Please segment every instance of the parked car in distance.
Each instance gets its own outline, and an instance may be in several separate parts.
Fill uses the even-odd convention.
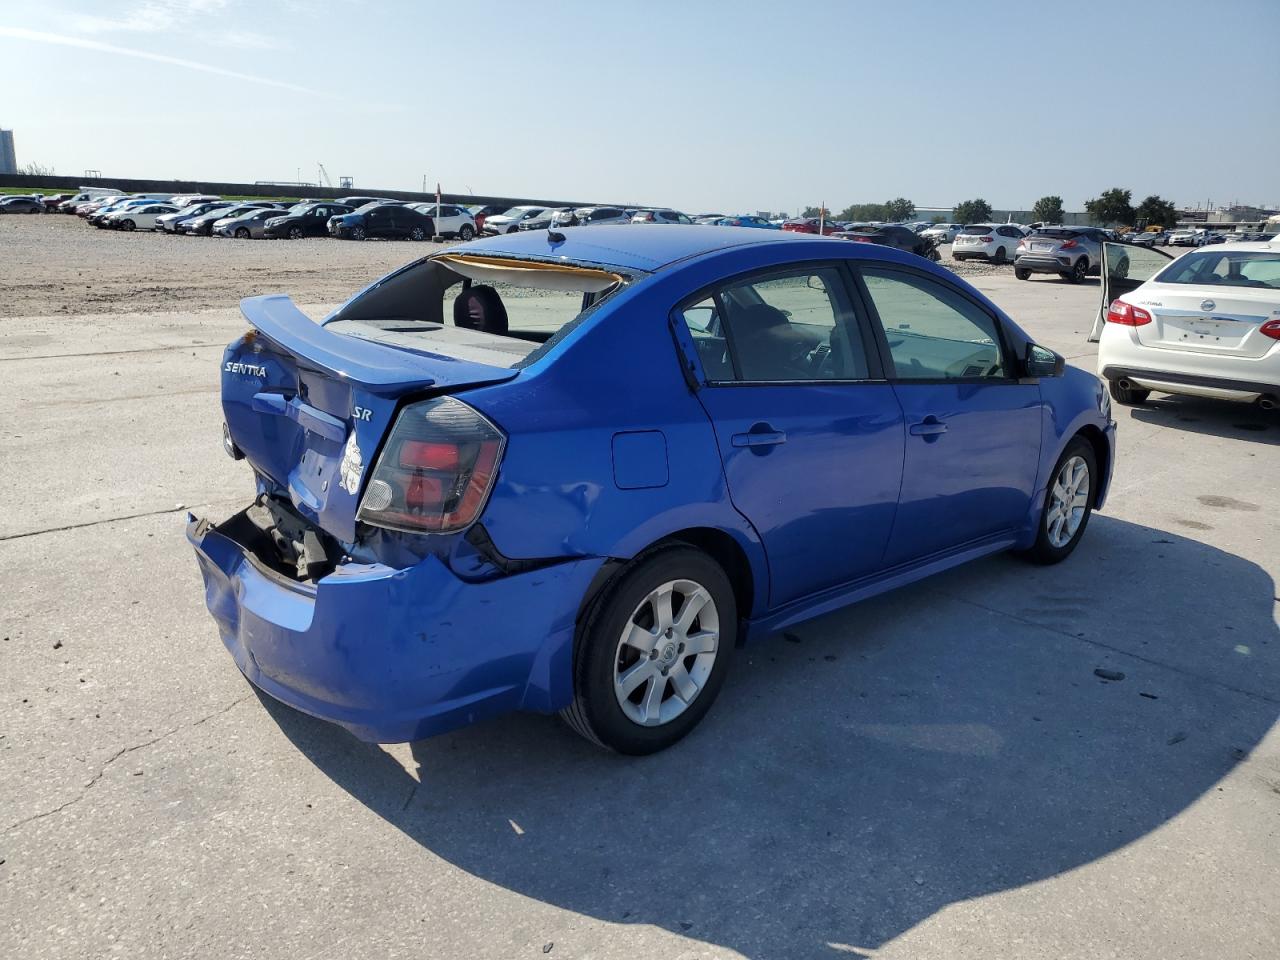
[[[354,210],[358,209],[364,206],[375,204],[401,204],[405,202],[388,198],[354,195],[352,196],[338,198],[336,202],[350,207]]]
[[[157,220],[160,216],[175,213],[177,208],[171,203],[146,202],[135,206],[127,207],[107,216],[103,225],[128,231],[156,229]]]
[[[664,208],[644,208],[636,211],[631,217],[631,223],[636,224],[670,224],[691,225],[695,222],[688,215],[672,210]]]
[[[1016,279],[1028,280],[1033,273],[1052,273],[1071,283],[1080,283],[1089,275],[1100,273],[1102,244],[1107,241],[1103,231],[1093,227],[1073,226],[1050,226],[1037,230],[1019,243],[1014,262]]]
[[[268,221],[280,215],[280,209],[273,207],[262,207],[234,216],[229,216],[215,221],[212,226],[211,235],[240,239],[265,239],[265,226]]]
[[[334,201],[303,202],[282,213],[277,213],[263,223],[263,237],[270,239],[302,239],[308,237],[320,237],[328,235],[328,219],[352,212],[352,208]]]
[[[80,191],[61,203],[58,208],[60,213],[75,214],[80,204],[86,204],[105,197],[119,197],[124,195],[121,191],[111,188],[93,188]]]
[[[1172,231],[1169,235],[1169,245],[1178,246],[1188,246],[1197,247],[1203,245],[1205,235],[1205,231],[1194,229],[1181,229]]]
[[[854,242],[869,243],[890,247],[936,261],[940,259],[936,240],[925,237],[905,226],[894,224],[884,224],[877,226],[867,226],[835,233],[836,237]]]
[[[688,734],[711,708],[742,639],[772,636],[794,624],[985,555],[1012,549],[1043,565],[1069,558],[1105,497],[1114,457],[1114,426],[1104,385],[1034,341],[992,301],[949,271],[886,247],[708,226],[696,231],[662,225],[568,230],[552,251],[542,233],[503,235],[449,248],[395,271],[316,324],[282,295],[247,298],[240,306],[253,331],[233,341],[219,360],[225,450],[248,465],[244,508],[219,524],[189,515],[187,531],[204,580],[204,600],[236,665],[266,694],[377,743],[414,740],[512,710],[557,713],[591,742],[628,754],[655,753]]]
[[[41,198],[47,212],[55,212],[63,202],[71,198],[73,194],[65,193],[58,193],[60,194],[47,195]]]
[[[111,221],[117,214],[160,202],[153,199],[134,197],[117,201],[102,208],[88,218],[90,223],[100,228],[105,228],[117,225]]]
[[[557,227],[568,226],[594,226],[620,224],[629,224],[632,216],[622,208],[603,206],[592,206],[576,208],[555,213],[552,218],[552,225]]]
[[[703,221],[700,217],[695,223],[722,226],[734,226],[752,228],[777,230],[781,227],[762,217],[755,215],[738,215],[734,216],[725,216]]]
[[[176,222],[175,232],[196,235],[211,236],[215,223],[221,220],[233,218],[258,209],[274,209],[264,202],[257,201],[231,205],[227,207],[213,207],[202,214]]]
[[[327,223],[329,235],[342,239],[361,240],[372,238],[426,240],[435,234],[435,228],[432,219],[418,210],[396,203],[367,205],[352,212],[331,217]]]
[[[489,214],[485,219],[483,225],[483,232],[487,235],[498,235],[517,232],[529,221],[545,216],[549,224],[550,212],[547,208],[533,205],[522,205],[512,207],[501,213]]]
[[[1112,398],[1123,404],[1143,404],[1153,392],[1188,395],[1257,404],[1270,411],[1280,406],[1280,241],[1248,242],[1204,248],[1177,256],[1161,250],[1136,250],[1112,244],[1103,245],[1104,267],[1100,319],[1090,338],[1098,341],[1098,372],[1108,383]],[[1123,273],[1109,268],[1119,257],[1129,261]]]
[[[38,214],[46,212],[45,204],[30,197],[16,196],[8,196],[0,200],[0,214]]]
[[[447,203],[437,206],[434,202],[429,203],[416,203],[406,205],[430,217],[434,224],[436,235],[468,241],[474,238],[477,233],[476,223],[472,214],[467,208]]]
[[[953,242],[956,236],[963,227],[961,224],[947,223],[942,223],[929,226],[922,231],[922,235],[933,238],[940,244]]]
[[[173,234],[177,232],[177,226],[181,221],[199,216],[212,210],[229,208],[236,205],[233,201],[218,200],[216,201],[197,203],[160,216],[156,220],[155,229],[167,233]]]
[[[170,197],[169,202],[173,204],[179,209],[189,207],[208,202],[219,201],[223,198],[217,195],[191,194],[184,194]]]
[[[815,234],[821,233],[828,236],[840,229],[839,225],[830,220],[822,221],[818,218],[798,218],[785,221],[781,226],[781,230],[794,233]]]
[[[1018,245],[1024,236],[1022,230],[1011,224],[988,224],[968,224],[958,232],[952,244],[952,259],[959,261],[974,259],[983,259],[1000,265],[1013,259]]]
[[[484,205],[476,205],[469,208],[475,222],[475,226],[478,233],[483,233],[485,224],[488,217],[505,213],[513,208],[503,204],[488,204]]]
[[[553,224],[553,220],[558,216],[563,215],[568,218],[573,212],[572,208],[548,208],[540,213],[521,220],[518,224],[519,232],[525,232],[549,229]]]

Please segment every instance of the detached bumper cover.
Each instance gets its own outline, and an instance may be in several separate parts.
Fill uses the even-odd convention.
[[[464,582],[433,556],[405,570],[374,564],[345,565],[313,584],[296,583],[267,570],[239,544],[213,526],[189,514],[186,533],[195,550],[205,585],[206,602],[227,647],[243,674],[265,693],[308,714],[340,724],[362,740],[387,743],[411,741],[459,727],[488,716],[518,709],[552,713],[571,699],[571,661],[575,619],[582,599],[604,560],[596,558],[573,560],[521,574],[482,582]]]

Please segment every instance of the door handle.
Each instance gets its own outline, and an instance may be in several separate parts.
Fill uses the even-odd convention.
[[[734,434],[731,439],[732,445],[736,447],[747,447],[751,448],[768,447],[785,443],[787,438],[785,432],[772,430],[757,430],[753,428],[752,432]]]
[[[909,428],[910,435],[928,438],[935,438],[947,432],[948,427],[935,416],[927,416],[923,421],[911,424]]]

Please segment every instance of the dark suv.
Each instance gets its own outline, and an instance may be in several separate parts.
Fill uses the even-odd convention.
[[[360,240],[377,237],[419,240],[429,239],[436,232],[432,218],[414,209],[395,203],[366,206],[352,212],[330,217],[327,222],[327,229],[332,236],[344,239]]]
[[[285,238],[292,239],[326,235],[329,218],[352,212],[351,206],[334,202],[318,202],[309,204],[299,204],[282,215],[268,220],[264,226],[264,236],[269,239]]]

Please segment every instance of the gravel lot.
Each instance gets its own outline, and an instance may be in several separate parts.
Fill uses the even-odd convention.
[[[1045,958],[1266,958],[1280,957],[1280,633],[1277,624],[1280,524],[1273,495],[1280,470],[1280,421],[1251,409],[1180,398],[1117,411],[1120,451],[1110,500],[1069,562],[1046,570],[996,556],[805,625],[744,651],[706,723],[675,749],[643,760],[602,755],[549,717],[514,716],[412,745],[375,748],[252,693],[218,640],[182,528],[186,510],[224,517],[252,496],[249,472],[220,452],[217,362],[224,343],[244,328],[235,303],[246,294],[288,289],[314,313],[430,247],[405,243],[246,242],[100,233],[69,217],[0,218],[0,450],[0,956],[19,958],[570,958]],[[1097,283],[1015,282],[1007,268],[975,267],[965,272],[1042,342],[1091,369],[1095,350],[1083,340],[1098,302]]]

